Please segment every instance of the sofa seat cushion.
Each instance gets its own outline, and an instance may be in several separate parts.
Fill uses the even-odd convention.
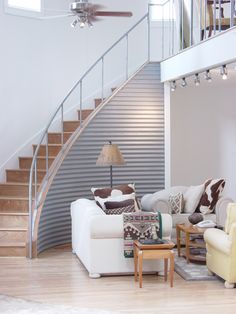
[[[177,226],[176,225],[176,224],[189,223],[188,216],[189,218],[189,214],[183,213],[181,214],[172,214],[173,222],[173,227]],[[213,220],[211,221],[216,222],[216,215],[214,214],[209,214],[204,216],[204,220]]]
[[[94,215],[90,220],[90,226],[89,228],[90,232],[90,236],[92,239],[96,239],[119,238],[124,238],[123,225],[123,215]],[[161,214],[162,218],[162,226],[165,226],[165,228],[162,228],[162,236],[164,239],[169,237],[172,227],[172,217],[168,214]]]

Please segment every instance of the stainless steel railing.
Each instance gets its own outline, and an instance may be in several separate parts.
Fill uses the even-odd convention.
[[[101,56],[97,61],[93,63],[90,67],[82,76],[71,89],[60,104],[50,119],[40,138],[34,153],[31,166],[29,180],[29,228],[28,232],[29,252],[29,258],[32,258],[33,252],[33,241],[35,222],[37,211],[41,203],[41,197],[45,188],[50,175],[49,156],[49,151],[48,134],[50,129],[59,122],[61,131],[61,147],[63,152],[64,140],[64,119],[66,106],[68,107],[69,98],[72,97],[73,93],[78,93],[79,101],[78,100],[80,114],[79,118],[80,124],[79,128],[81,128],[83,122],[82,119],[82,115],[84,96],[84,83],[89,74],[95,69],[99,63],[101,66],[100,72],[101,88],[101,99],[103,100],[105,96],[105,81],[104,77],[105,71],[105,60],[109,53],[119,45],[123,41],[125,41],[125,71],[124,80],[127,80],[132,73],[129,73],[129,39],[133,31],[146,20],[147,22],[147,29],[148,45],[145,58],[144,63],[148,61],[150,57],[150,26],[149,13],[147,13],[123,35],[108,49]],[[41,188],[40,195],[38,192],[38,175],[37,171],[38,169],[37,162],[40,156],[39,152],[42,144],[45,144],[45,149],[46,173]],[[99,73],[99,70],[95,71]]]

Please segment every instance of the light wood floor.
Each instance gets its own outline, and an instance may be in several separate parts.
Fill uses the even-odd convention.
[[[175,273],[174,287],[170,288],[169,283],[164,283],[162,277],[158,277],[154,275],[144,275],[143,280],[143,289],[138,288],[138,283],[134,283],[133,276],[123,276],[103,277],[99,279],[90,279],[86,271],[75,255],[72,255],[69,248],[58,248],[42,253],[38,259],[30,260],[23,258],[0,258],[0,294],[4,294],[47,303],[68,305],[76,307],[98,308],[107,310],[132,311],[136,313],[142,314],[151,312],[164,314],[181,313],[198,313],[231,314],[236,312],[236,289],[226,290],[221,281],[186,282]]]

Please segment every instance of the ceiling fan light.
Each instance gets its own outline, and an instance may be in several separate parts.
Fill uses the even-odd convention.
[[[84,28],[85,26],[85,22],[83,21],[81,21],[79,25],[80,28]]]
[[[76,19],[71,23],[71,27],[75,28],[78,22],[78,20]]]

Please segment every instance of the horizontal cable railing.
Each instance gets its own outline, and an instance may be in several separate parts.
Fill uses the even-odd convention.
[[[147,33],[144,34],[147,38],[147,43],[144,47],[144,58],[139,66],[150,59],[150,24],[149,13],[147,13],[133,26],[123,35],[108,49],[101,56],[82,76],[71,89],[55,111],[45,129],[44,130],[35,150],[32,160],[29,179],[29,230],[28,234],[29,236],[28,240],[29,244],[29,258],[32,258],[33,253],[33,238],[37,211],[41,202],[41,198],[50,176],[50,165],[49,161],[50,153],[50,145],[48,139],[48,134],[51,129],[60,128],[60,140],[61,152],[63,149],[65,140],[64,137],[65,129],[64,124],[65,120],[65,116],[72,109],[78,105],[79,107],[79,128],[81,128],[83,123],[82,118],[83,103],[85,98],[85,83],[92,71],[94,71],[93,75],[98,78],[100,86],[100,91],[101,99],[104,99],[106,91],[105,79],[106,69],[105,61],[109,54],[115,49],[119,49],[124,52],[124,74],[119,73],[120,76],[123,82],[128,79],[131,74],[130,71],[130,65],[129,54],[130,52],[129,41],[133,31],[137,29],[146,19],[147,23]],[[38,180],[37,171],[39,168],[37,164],[41,156],[44,156],[46,173],[41,187],[40,194],[38,191]],[[87,87],[86,95],[90,93],[89,87]],[[123,43],[123,47],[118,46]],[[138,36],[138,40],[140,40],[140,36]],[[113,62],[115,66],[117,62]]]

